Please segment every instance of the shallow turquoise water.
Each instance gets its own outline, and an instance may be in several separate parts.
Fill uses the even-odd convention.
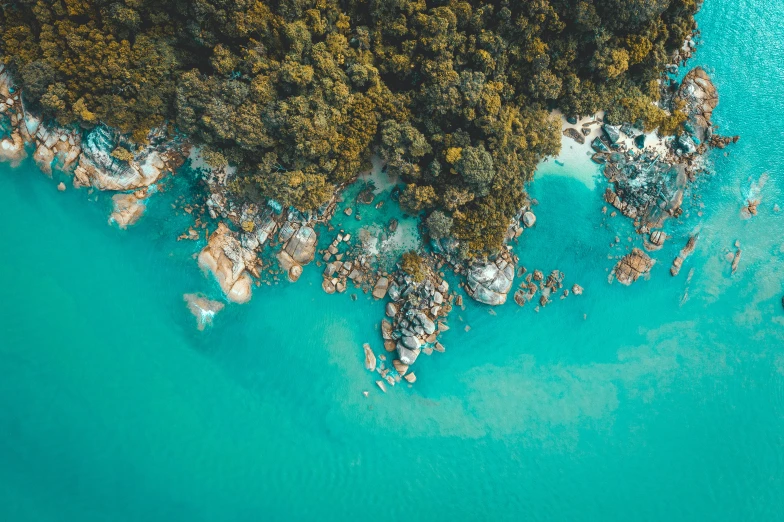
[[[627,222],[600,214],[602,184],[591,189],[573,176],[578,166],[547,164],[542,170],[561,169],[566,176],[541,176],[530,189],[539,201],[537,227],[522,236],[518,252],[527,268],[559,269],[586,288],[585,295],[555,302],[539,313],[508,303],[493,315],[473,304],[454,312],[443,341],[448,353],[419,358],[416,387],[396,387],[382,396],[362,366],[362,342],[377,342],[383,303],[323,294],[317,269],[310,267],[297,284],[257,288],[249,305],[227,307],[206,332],[198,332],[182,300],[183,292],[219,293],[191,259],[199,245],[173,241],[186,222],[172,215],[167,194],[152,199],[147,216],[128,232],[105,226],[109,198],[70,189],[63,194],[29,163],[15,169],[0,165],[0,233],[4,241],[0,269],[0,517],[12,521],[259,520],[777,520],[784,518],[784,284],[784,213],[773,213],[775,202],[784,208],[784,161],[780,155],[784,54],[784,6],[779,2],[708,0],[699,19],[704,41],[693,62],[712,71],[722,99],[714,118],[726,133],[743,135],[727,156],[714,153],[716,174],[701,180],[687,219],[667,224],[673,238],[658,254],[651,279],[627,288],[606,283],[614,258],[639,243]],[[738,214],[751,180],[769,172],[758,217],[742,222]],[[677,279],[669,276],[668,266],[693,229],[700,227],[700,241]],[[734,277],[723,252],[740,239],[744,256]],[[187,173],[180,173],[174,187],[187,186]]]

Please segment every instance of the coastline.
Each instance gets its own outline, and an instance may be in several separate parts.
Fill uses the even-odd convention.
[[[206,206],[188,205],[185,211],[194,215],[195,223],[180,239],[200,240],[199,226],[204,229],[207,241],[198,256],[199,266],[216,279],[228,301],[241,304],[251,299],[253,286],[278,282],[282,276],[294,284],[308,264],[324,265],[322,287],[326,293],[346,293],[350,280],[355,288],[387,302],[386,308],[392,327],[382,329],[385,350],[395,352],[405,368],[392,381],[383,363],[375,368],[390,385],[400,381],[422,350],[443,351],[437,335],[446,329],[451,305],[462,306],[462,294],[443,286],[445,265],[464,279],[457,285],[474,300],[491,306],[504,305],[516,279],[525,276],[513,299],[521,307],[539,295],[537,310],[551,302],[550,297],[562,289],[564,276],[557,269],[546,277],[539,269],[528,273],[511,252],[510,242],[535,226],[534,201],[522,208],[507,230],[505,249],[490,259],[460,260],[455,239],[432,240],[428,246],[418,239],[415,248],[424,277],[417,276],[400,264],[387,268],[380,266],[377,245],[392,242],[403,217],[398,214],[387,223],[375,223],[376,237],[365,228],[364,236],[333,225],[339,206],[345,219],[360,219],[360,206],[375,204],[376,211],[388,201],[387,209],[394,204],[397,184],[383,174],[384,164],[374,155],[372,170],[359,174],[352,183],[338,187],[331,200],[316,211],[304,213],[270,202],[263,208],[227,197],[226,185],[234,173],[231,166],[212,170],[200,158],[199,149],[179,139],[164,141],[159,132],[151,136],[151,144],[136,153],[125,165],[109,153],[123,138],[108,129],[98,126],[83,136],[75,130],[49,128],[25,111],[17,92],[12,100],[11,81],[4,72],[2,88],[13,103],[3,106],[11,115],[11,137],[2,141],[4,160],[19,162],[26,154],[26,143],[36,147],[33,157],[43,172],[50,174],[53,167],[73,176],[73,186],[114,192],[114,211],[108,221],[124,229],[143,217],[146,199],[157,189],[155,185],[189,159],[209,188]],[[661,226],[661,221],[640,223],[639,217],[650,210],[625,201],[635,193],[623,189],[614,174],[623,170],[617,164],[624,159],[633,170],[647,156],[666,159],[672,165],[684,164],[689,167],[688,180],[693,179],[702,164],[700,159],[706,152],[705,128],[710,129],[710,110],[700,129],[702,138],[700,150],[683,150],[683,144],[673,138],[660,138],[653,132],[645,134],[645,155],[635,155],[635,138],[644,133],[628,125],[613,127],[603,122],[604,113],[571,121],[557,111],[551,115],[561,120],[562,147],[560,156],[546,159],[554,164],[602,158],[604,175],[615,189],[607,188],[605,200],[634,222],[638,233],[646,236],[645,245],[648,250],[660,248],[667,236],[649,225]],[[647,275],[654,262],[639,248],[620,260],[611,274],[625,285]],[[186,298],[201,327],[221,309],[197,298]],[[685,179],[678,178],[679,187],[668,200],[668,215],[678,215]],[[357,195],[353,206],[343,201],[348,188],[364,182],[367,190]],[[692,101],[690,120],[705,114],[702,98]],[[319,234],[326,235],[339,228],[328,247],[319,249]],[[588,186],[599,181],[598,174],[580,180]],[[583,289],[576,283],[570,287],[572,295],[580,295]],[[396,242],[410,244],[410,239],[401,236]],[[567,286],[560,299],[571,295]],[[421,296],[412,303],[408,295]],[[694,48],[684,43],[685,51]]]

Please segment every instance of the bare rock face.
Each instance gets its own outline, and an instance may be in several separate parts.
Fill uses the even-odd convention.
[[[289,269],[288,274],[289,279],[291,282],[295,282],[298,280],[302,273],[302,267],[299,265],[294,265]]]
[[[679,273],[683,263],[692,253],[696,245],[698,237],[697,235],[692,235],[689,239],[684,247],[680,252],[678,256],[674,260],[670,270],[672,276],[677,276]]]
[[[705,141],[708,129],[711,125],[712,112],[718,104],[718,93],[708,74],[700,66],[689,72],[684,78],[678,91],[677,98],[686,103],[686,110],[690,120],[696,125],[697,136],[701,141]]]
[[[54,151],[49,148],[44,144],[40,144],[34,152],[33,158],[40,170],[49,176],[52,176],[52,163],[54,160],[55,155]]]
[[[314,230],[309,226],[301,226],[290,238],[285,245],[284,250],[291,258],[294,262],[300,265],[306,265],[314,260],[317,240],[317,236]]]
[[[214,317],[218,312],[224,308],[224,304],[218,301],[209,300],[207,297],[199,293],[183,294],[184,301],[187,303],[188,308],[197,320],[197,328],[202,332],[207,325],[211,325]]]
[[[208,243],[199,255],[198,260],[199,264],[204,270],[208,270],[214,275],[228,299],[237,303],[245,303],[251,299],[251,287],[252,281],[247,269],[255,264],[255,256],[254,252],[243,248],[233,232],[222,221],[216,230],[210,237]]]
[[[515,269],[511,261],[504,256],[492,261],[473,265],[468,272],[466,290],[473,299],[486,304],[495,306],[504,304],[513,282]]]
[[[282,269],[288,272],[290,282],[297,282],[302,272],[302,266],[310,263],[314,260],[317,241],[317,236],[314,230],[309,226],[302,226],[295,231],[288,221],[282,227],[280,233],[281,239],[285,241],[284,247],[278,252],[276,256]],[[327,279],[321,284],[325,292],[332,293],[337,289],[336,285]]]
[[[383,299],[386,295],[389,285],[389,279],[386,277],[380,277],[377,281],[373,289],[372,294],[375,299]]]
[[[99,126],[92,130],[83,143],[82,153],[79,157],[79,163],[74,172],[74,187],[91,186],[103,190],[124,191],[147,187],[159,180],[168,169],[167,162],[174,162],[172,155],[177,155],[173,150],[162,153],[150,146],[134,154],[134,158],[128,162],[118,160],[110,154],[116,145],[117,139],[113,131],[103,126]]]
[[[377,362],[376,357],[371,348],[369,344],[365,343],[363,346],[365,361],[365,368],[370,371],[375,371]]]
[[[647,274],[655,263],[645,252],[638,248],[634,248],[632,252],[623,257],[616,265],[612,272],[620,283],[628,286],[635,281],[641,276]]]
[[[112,198],[114,208],[108,223],[116,223],[121,229],[125,229],[129,226],[135,224],[142,215],[146,209],[143,199],[145,194],[143,192],[139,193],[115,194]]]
[[[17,130],[11,133],[10,138],[6,138],[0,141],[0,160],[5,161],[9,161],[15,163],[19,162],[25,158],[27,154],[24,147],[24,142],[22,136]]]

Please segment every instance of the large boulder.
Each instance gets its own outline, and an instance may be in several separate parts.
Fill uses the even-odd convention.
[[[143,194],[127,193],[129,194],[115,194],[112,198],[114,207],[108,223],[116,223],[121,229],[125,229],[129,226],[135,224],[145,211],[146,207],[143,201]]]
[[[317,241],[317,236],[314,230],[309,226],[302,226],[289,238],[285,245],[284,250],[291,258],[294,262],[300,265],[306,265],[314,260]]]
[[[655,263],[645,252],[638,248],[634,248],[632,252],[623,257],[616,265],[613,270],[614,275],[620,283],[628,286],[635,281],[641,276],[647,274]]]
[[[615,145],[620,141],[621,137],[620,133],[621,127],[607,124],[603,124],[602,128],[604,132],[611,144]]]
[[[422,327],[426,334],[430,335],[434,333],[436,329],[434,322],[422,312],[418,312],[415,316],[417,321]]]
[[[199,264],[203,269],[208,270],[214,275],[227,298],[234,302],[243,303],[251,299],[251,290],[252,280],[246,268],[253,265],[255,256],[254,252],[243,248],[240,242],[225,224],[221,222],[216,230],[210,237],[208,243],[199,255],[198,260]]]
[[[389,286],[389,278],[381,276],[377,281],[373,289],[372,294],[375,299],[382,299],[386,296],[387,290]]]
[[[397,351],[399,359],[403,364],[410,366],[414,364],[420,353],[420,347],[413,350],[406,347],[399,341],[396,346]]]
[[[468,270],[466,289],[469,295],[474,299],[480,302],[490,305],[503,305],[506,301],[507,295],[511,288],[514,277],[514,266],[506,260],[500,260],[497,262],[476,263]]]

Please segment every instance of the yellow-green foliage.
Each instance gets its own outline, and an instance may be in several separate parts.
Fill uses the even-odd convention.
[[[128,162],[132,160],[134,156],[129,150],[122,146],[118,146],[112,151],[111,156],[121,161]]]
[[[672,133],[684,120],[679,110],[669,114],[653,105],[658,96],[655,84],[669,55],[693,28],[697,0],[534,0],[516,1],[458,0],[188,0],[16,0],[0,9],[0,53],[22,81],[26,103],[61,123],[108,124],[143,142],[151,129],[167,121],[205,149],[205,157],[212,166],[235,165],[238,173],[229,187],[238,196],[259,202],[269,197],[303,209],[313,209],[328,200],[335,187],[354,178],[375,149],[385,161],[389,172],[407,184],[400,202],[409,213],[440,208],[439,220],[453,219],[452,231],[472,253],[489,253],[501,246],[505,225],[525,201],[524,187],[541,158],[558,152],[561,126],[547,115],[555,107],[570,115],[586,115],[608,108],[608,120],[628,121]]]
[[[403,254],[401,258],[400,265],[401,269],[412,277],[415,282],[422,282],[427,276],[428,268],[425,262],[417,252],[414,251],[410,251]]]

